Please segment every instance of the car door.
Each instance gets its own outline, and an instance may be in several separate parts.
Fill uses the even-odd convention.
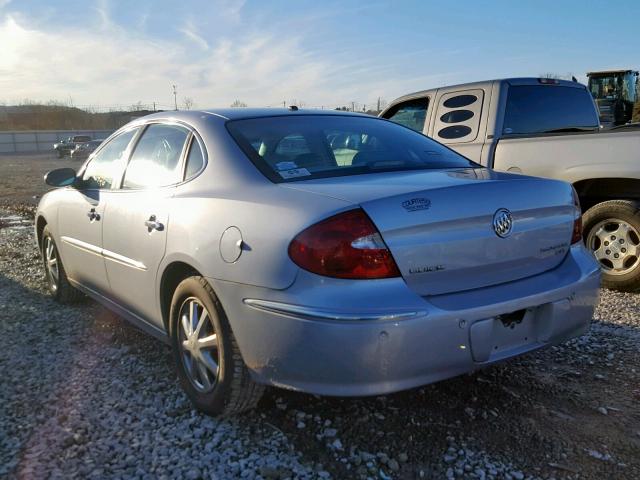
[[[107,292],[109,288],[102,251],[102,231],[107,193],[121,176],[128,148],[138,129],[132,129],[116,136],[106,143],[79,174],[79,179],[74,186],[65,189],[60,204],[58,218],[59,245],[66,272],[69,278],[94,291],[101,293]]]
[[[182,180],[185,149],[190,132],[187,128],[175,124],[153,123],[147,126],[134,147],[119,189],[110,192],[106,208],[103,232],[103,251],[108,278],[114,299],[132,313],[162,328],[162,323],[156,289],[156,277],[159,265],[165,253],[166,235],[169,224],[169,202],[174,193],[175,185]]]

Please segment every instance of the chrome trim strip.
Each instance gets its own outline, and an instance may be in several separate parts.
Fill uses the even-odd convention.
[[[61,236],[61,241],[68,244],[90,253],[97,255],[102,256],[102,249],[92,244],[85,242],[79,240],[74,238],[65,236]]]
[[[134,260],[111,251],[103,249],[91,244],[71,237],[61,236],[62,242],[66,243],[89,253],[95,254],[129,267],[135,268],[139,270],[146,271],[147,269],[146,265],[139,261]]]
[[[428,311],[405,311],[369,313],[353,313],[341,311],[326,310],[314,307],[308,307],[278,302],[257,299],[245,298],[242,302],[253,309],[298,318],[316,320],[347,321],[400,321],[427,315]]]
[[[138,269],[146,272],[147,268],[144,263],[121,255],[111,251],[103,249],[102,253],[106,260],[107,259],[114,261],[123,265]]]

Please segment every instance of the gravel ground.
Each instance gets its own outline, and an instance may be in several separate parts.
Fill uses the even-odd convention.
[[[72,307],[58,305],[47,297],[31,225],[32,206],[5,200],[0,217],[0,478],[283,478],[396,478],[561,479],[640,479],[640,295],[604,291],[591,332],[579,339],[462,377],[394,395],[363,399],[322,398],[271,388],[256,411],[234,419],[216,420],[194,411],[180,389],[170,360],[169,349],[89,300]]]

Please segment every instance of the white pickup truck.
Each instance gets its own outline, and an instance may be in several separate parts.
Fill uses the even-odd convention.
[[[484,166],[498,170],[559,179],[573,183],[583,208],[584,240],[602,265],[604,286],[626,291],[634,291],[640,289],[640,128],[637,124],[601,131],[595,102],[586,87],[580,83],[544,78],[516,78],[479,82],[421,91],[396,99],[379,115],[431,137]]]

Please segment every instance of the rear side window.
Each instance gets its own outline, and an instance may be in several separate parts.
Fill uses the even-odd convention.
[[[180,160],[184,145],[189,133],[188,129],[174,125],[152,124],[147,127],[134,150],[126,170],[122,188],[127,189],[135,189],[170,185],[181,180]]]
[[[129,144],[139,129],[134,129],[117,136],[110,140],[93,158],[86,167],[82,177],[82,188],[89,189],[110,189],[115,179],[119,177],[124,167],[125,160],[124,155]]]
[[[187,159],[186,171],[185,174],[185,180],[189,179],[196,175],[204,166],[204,159],[202,151],[200,146],[198,142],[194,137],[192,141]]]
[[[292,116],[265,117],[227,122],[227,127],[232,136],[249,158],[263,174],[275,182],[307,180],[314,178],[342,176],[394,171],[478,167],[474,163],[423,135],[398,125],[372,117],[327,115],[298,115]],[[296,138],[296,155],[292,155],[292,149],[281,150],[283,139],[288,142]]]
[[[394,122],[405,126],[419,132],[423,132],[425,123],[429,100],[428,98],[422,98],[418,99],[414,99],[400,103],[392,107],[389,111],[385,113],[383,117]]]
[[[438,101],[437,117],[435,122],[434,131],[434,137],[444,143],[448,144],[470,142],[476,139],[479,131],[484,95],[484,91],[480,89],[471,90],[446,93],[441,96]]]
[[[599,129],[599,121],[590,95],[587,89],[552,85],[528,85],[524,86],[509,86],[503,129],[503,134],[522,134],[551,133],[555,131],[578,129]]]

